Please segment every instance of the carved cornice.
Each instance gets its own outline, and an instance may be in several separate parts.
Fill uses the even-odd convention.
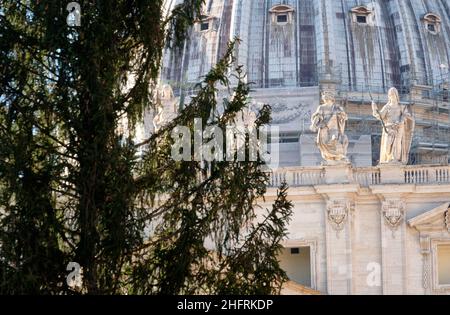
[[[373,10],[368,8],[367,6],[359,6],[352,8],[350,11],[353,13],[357,14],[368,15],[374,12],[373,11]]]
[[[434,13],[428,13],[423,16],[422,20],[426,22],[437,23],[441,23],[442,21],[442,20],[440,16]]]
[[[271,13],[284,13],[293,12],[295,11],[293,7],[289,5],[281,4],[280,4],[272,7],[269,11]]]
[[[409,220],[409,225],[414,228],[420,232],[437,232],[448,231],[450,234],[450,203],[446,203],[430,211],[424,213],[416,217]]]

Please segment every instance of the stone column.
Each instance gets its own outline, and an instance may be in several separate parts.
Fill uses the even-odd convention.
[[[406,293],[405,282],[406,276],[405,272],[406,260],[406,246],[405,242],[406,224],[405,216],[406,206],[404,200],[397,198],[389,198],[382,201],[381,216],[382,259],[383,295],[402,295]]]
[[[343,164],[342,165],[330,166],[325,166],[325,179],[326,185],[315,186],[317,193],[321,194],[326,201],[325,226],[326,224],[327,278],[327,293],[331,295],[349,295],[353,293],[352,276],[353,278],[352,253],[353,227],[353,214],[355,210],[355,197],[360,188],[358,184],[353,183],[353,174],[351,165]]]
[[[353,273],[352,260],[352,226],[354,207],[354,201],[347,198],[332,198],[327,201],[326,216],[326,238],[327,260],[327,282],[328,294],[333,295],[347,295],[352,294],[352,277]]]

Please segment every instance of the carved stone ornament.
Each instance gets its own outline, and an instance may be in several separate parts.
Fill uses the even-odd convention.
[[[423,278],[422,276],[423,288],[425,289],[429,289],[430,285],[428,284],[430,283],[431,269],[429,261],[429,255],[423,255]]]
[[[405,210],[406,206],[404,202],[400,200],[388,200],[384,202],[383,201],[382,209],[382,213],[386,223],[394,232],[400,225],[400,224],[404,219]]]
[[[431,273],[430,258],[431,250],[430,237],[427,235],[420,235],[420,245],[423,263],[423,275],[422,280],[424,289],[429,289],[430,285]]]
[[[286,104],[284,99],[280,99],[276,98],[276,101],[270,104],[272,109],[271,117],[273,124],[286,124],[291,123],[297,119],[307,120],[309,121],[311,116],[311,112],[306,104],[302,103],[294,104]],[[253,107],[258,110],[261,109],[266,102],[259,102],[253,101],[252,106]]]
[[[449,210],[446,211],[445,216],[445,225],[449,233],[450,233],[450,207]]]
[[[344,227],[349,215],[349,211],[353,210],[353,205],[350,201],[344,200],[330,200],[327,205],[327,216],[330,223],[334,230],[337,232],[343,231]]]

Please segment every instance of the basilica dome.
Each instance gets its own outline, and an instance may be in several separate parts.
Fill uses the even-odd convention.
[[[402,86],[412,84],[433,85],[442,80],[442,76],[448,72],[450,49],[450,0],[424,1],[420,0],[404,1],[377,0],[364,2],[351,0],[334,1],[324,0],[259,0],[247,1],[225,0],[206,0],[203,18],[193,29],[189,40],[181,51],[167,58],[164,69],[164,76],[167,80],[191,82],[198,81],[218,59],[223,54],[229,40],[238,35],[242,40],[238,55],[238,62],[246,67],[250,81],[260,88],[279,87],[308,86],[317,84],[321,75],[330,72],[337,74],[347,88],[356,89],[372,85],[374,89],[387,86]]]
[[[448,91],[450,58],[450,0],[380,0],[366,1],[344,0],[255,0],[249,1],[227,0],[206,0],[201,18],[190,31],[189,38],[181,48],[166,51],[162,69],[162,80],[173,87],[176,96],[183,94],[195,85],[223,55],[230,40],[237,36],[242,40],[236,52],[237,62],[243,66],[255,91],[254,96],[257,101],[270,103],[280,115],[285,134],[288,139],[297,137],[300,151],[301,135],[306,134],[308,117],[320,103],[320,90],[330,88],[335,91],[337,100],[342,103],[349,115],[349,131],[357,143],[362,135],[370,138],[370,147],[376,151],[377,130],[371,117],[370,102],[372,98],[383,104],[389,88],[396,87],[400,92],[402,100],[412,106],[417,118],[417,130],[414,142],[414,162],[427,163],[448,162],[449,130],[449,95]],[[370,163],[376,163],[376,154],[371,154]],[[173,0],[171,6],[175,5],[181,1]],[[367,159],[360,164],[369,163]],[[301,164],[305,161],[295,161]]]

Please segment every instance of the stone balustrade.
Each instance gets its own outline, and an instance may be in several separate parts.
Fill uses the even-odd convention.
[[[291,187],[300,186],[309,186],[320,185],[325,183],[325,171],[323,167],[291,167],[289,168],[281,168],[271,173],[270,183],[269,186],[272,187],[279,187],[285,180]]]
[[[370,168],[358,168],[354,169],[354,176],[356,183],[358,183],[362,186],[366,186],[379,185],[381,182],[381,173],[379,168],[374,167]]]
[[[271,172],[269,187],[279,187],[285,180],[290,187],[298,187],[322,185],[333,183],[335,184],[344,183],[358,184],[363,187],[386,184],[413,184],[420,185],[443,184],[450,184],[450,166],[429,166],[423,165],[421,166],[382,166],[361,168],[348,166],[341,166],[343,174],[348,174],[348,181],[342,183],[340,179],[334,182],[327,177],[327,167],[297,167],[281,168]]]
[[[410,184],[423,184],[450,183],[450,166],[430,167],[418,166],[420,167],[408,167],[404,169],[405,177],[405,183]]]

